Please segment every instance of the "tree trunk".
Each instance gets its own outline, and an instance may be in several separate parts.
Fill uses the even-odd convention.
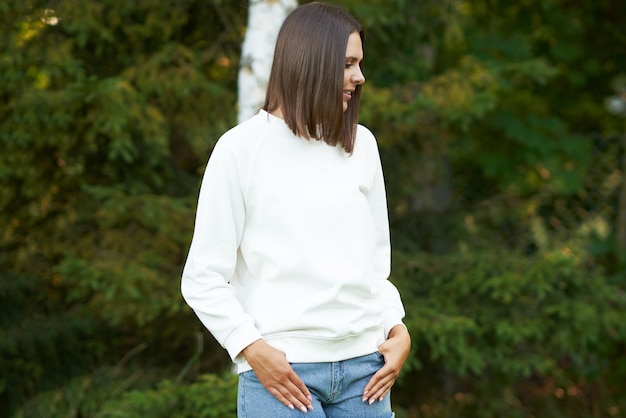
[[[297,0],[251,0],[249,4],[248,17],[248,26],[242,47],[241,60],[238,79],[238,121],[241,122],[251,117],[263,105],[269,75],[272,63],[276,38],[281,25],[288,13],[298,6]]]

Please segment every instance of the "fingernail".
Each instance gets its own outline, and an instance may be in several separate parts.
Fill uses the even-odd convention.
[[[372,405],[375,401],[375,399],[370,399],[369,401],[369,405]]]
[[[288,407],[292,410],[296,409],[294,407],[294,406],[295,405],[289,404]]]
[[[300,409],[303,413],[307,413],[307,408],[305,406],[301,406]]]
[[[367,402],[368,398],[367,397],[363,397],[362,402]]]
[[[384,396],[383,396],[379,398],[379,401],[382,402],[384,398]]]
[[[308,394],[307,399],[312,402],[312,400],[313,400],[311,395],[309,395]]]

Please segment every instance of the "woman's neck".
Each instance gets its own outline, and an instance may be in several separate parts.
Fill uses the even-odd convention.
[[[280,108],[280,107],[268,113],[272,114],[272,115],[284,120],[283,114]]]

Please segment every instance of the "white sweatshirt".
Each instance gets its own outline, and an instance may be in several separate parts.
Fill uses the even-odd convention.
[[[405,312],[397,290],[387,279],[390,272],[390,246],[387,209],[382,169],[375,138],[369,130],[359,125],[353,154],[349,155],[341,147],[294,136],[283,120],[261,110],[256,116],[226,132],[217,143],[208,162],[200,191],[194,234],[182,278],[182,295],[202,322],[230,355],[240,372],[251,369],[240,352],[248,345],[260,338],[285,353],[289,362],[327,362],[343,360],[375,352],[393,326],[400,324]]]

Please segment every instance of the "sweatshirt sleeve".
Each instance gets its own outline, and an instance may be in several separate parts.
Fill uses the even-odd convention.
[[[245,313],[235,294],[233,287],[229,283],[235,272],[238,248],[242,237],[245,220],[244,187],[242,180],[244,172],[231,146],[225,145],[222,138],[215,147],[206,168],[199,195],[193,238],[182,276],[181,291],[185,300],[205,326],[222,346],[227,350],[234,362],[239,361],[237,357],[244,348],[261,337],[251,317]]]
[[[367,197],[370,209],[375,225],[377,235],[374,262],[374,272],[378,291],[384,305],[383,321],[386,337],[394,326],[401,324],[405,315],[405,311],[397,288],[388,280],[391,268],[391,250],[387,203],[382,166],[376,141],[372,134],[372,152],[371,163],[375,168],[373,183]]]

